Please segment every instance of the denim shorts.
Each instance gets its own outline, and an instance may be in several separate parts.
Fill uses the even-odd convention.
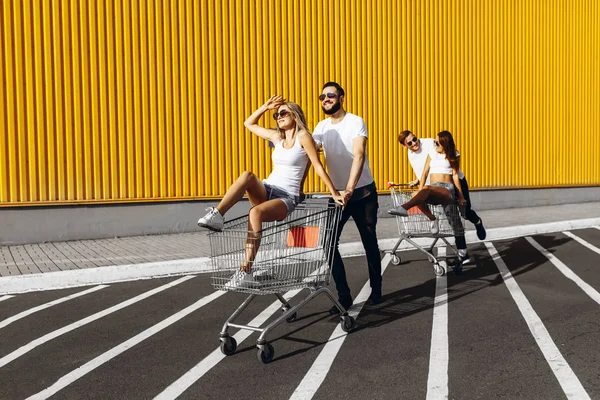
[[[429,186],[443,187],[447,189],[450,193],[453,199],[456,200],[456,198],[457,200],[456,189],[453,183],[445,182],[437,182],[435,183],[429,184]]]
[[[291,214],[299,203],[304,199],[304,195],[296,196],[288,193],[284,190],[278,187],[267,184],[269,183],[263,183],[267,192],[267,200],[278,199],[282,200],[286,206],[287,211],[287,215]]]

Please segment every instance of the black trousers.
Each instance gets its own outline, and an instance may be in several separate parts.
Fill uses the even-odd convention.
[[[479,223],[480,218],[477,214],[471,207],[471,203],[469,193],[469,188],[466,178],[460,179],[461,188],[467,204],[463,207],[459,207],[462,217],[474,224]],[[466,241],[464,235],[455,237],[456,245],[458,249],[466,249]]]
[[[480,218],[476,212],[472,208],[469,193],[469,188],[468,183],[465,176],[465,178],[461,179],[460,180],[461,187],[464,197],[466,201],[466,206],[463,208],[461,208],[461,213],[463,217],[468,220],[475,225],[478,221],[479,223]]]
[[[348,285],[343,261],[339,251],[339,240],[344,227],[349,218],[352,217],[359,231],[366,254],[371,287],[373,292],[377,293],[381,293],[381,258],[376,234],[376,230],[378,206],[378,197],[377,193],[374,189],[369,195],[359,200],[348,202],[342,213],[338,226],[332,270],[332,275],[336,284],[339,299],[344,305],[350,301],[351,297],[350,289]]]

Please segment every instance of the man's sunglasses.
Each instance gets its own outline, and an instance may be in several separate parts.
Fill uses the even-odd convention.
[[[412,146],[412,145],[417,143],[418,141],[419,140],[415,137],[413,137],[413,139],[409,141],[406,141],[406,145],[408,146]]]
[[[331,99],[332,98],[336,98],[337,96],[337,94],[332,92],[330,92],[326,94],[322,94],[319,96],[319,100],[322,101],[326,98],[326,97]]]
[[[273,118],[274,120],[278,120],[279,118],[283,118],[291,114],[290,113],[290,112],[286,110],[281,110],[280,112],[276,112],[273,114]]]

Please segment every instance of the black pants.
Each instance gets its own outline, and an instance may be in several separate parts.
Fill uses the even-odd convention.
[[[338,227],[334,256],[332,267],[332,275],[336,284],[339,299],[345,307],[351,299],[350,289],[348,285],[343,261],[339,251],[339,241],[343,228],[350,217],[352,217],[359,231],[366,254],[371,288],[373,292],[381,294],[381,261],[376,232],[378,205],[378,197],[377,193],[374,189],[369,195],[359,200],[348,202],[342,213]]]
[[[460,180],[461,188],[463,196],[466,201],[466,205],[459,208],[461,213],[462,217],[468,220],[472,223],[475,224],[480,221],[480,217],[477,214],[471,207],[471,203],[469,193],[469,188],[468,183],[466,177]],[[466,241],[464,235],[455,237],[456,245],[458,249],[466,249]]]

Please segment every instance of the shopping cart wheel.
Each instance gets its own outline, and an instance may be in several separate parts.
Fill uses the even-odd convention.
[[[446,271],[445,268],[438,263],[435,263],[434,266],[434,271],[436,276],[441,276],[445,275]]]
[[[393,254],[391,260],[391,264],[394,265],[400,265],[401,261],[401,258],[395,254]]]
[[[258,347],[257,356],[258,360],[265,364],[271,362],[273,358],[274,354],[274,350],[272,346],[268,343],[265,343],[263,349],[259,348]]]
[[[291,323],[295,321],[297,317],[297,313],[294,313],[292,314],[286,318],[286,321],[289,323]]]
[[[356,325],[355,320],[354,318],[348,315],[340,317],[342,318],[340,322],[342,330],[346,332],[350,332],[354,329]]]
[[[229,356],[229,355],[233,355],[236,351],[237,347],[237,343],[235,339],[231,337],[226,337],[221,339],[220,349],[223,354]]]
[[[286,318],[286,320],[289,324],[290,323],[295,321],[297,317],[297,313],[294,313],[290,315]],[[290,309],[291,308],[287,306],[283,306],[280,310],[284,313]]]

